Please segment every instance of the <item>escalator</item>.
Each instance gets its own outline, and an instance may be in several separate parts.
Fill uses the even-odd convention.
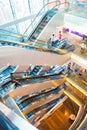
[[[62,93],[60,96],[50,101],[45,104],[45,102],[42,103],[44,104],[40,104],[42,105],[35,108],[35,109],[30,111],[26,114],[26,118],[34,125],[37,121],[35,120],[35,116],[38,112],[39,114],[38,113],[39,118],[38,121],[41,117],[42,119],[42,115],[43,116],[49,111],[59,102],[63,100],[64,96]],[[45,109],[47,110],[42,114],[44,108]],[[32,118],[33,115],[33,120]],[[34,121],[34,122],[33,123],[33,121]]]
[[[2,29],[0,29],[0,42],[8,42],[19,43],[23,42],[28,41],[36,40],[39,35],[44,28],[55,14],[57,13],[58,9],[54,8],[60,6],[61,4],[65,4],[69,5],[68,1],[67,3],[63,3],[57,2],[57,5],[56,6],[52,6],[52,5],[53,3],[54,5],[55,1],[53,2],[47,3],[39,12],[34,19],[32,23],[32,24],[31,23],[25,31],[23,35],[22,34],[18,34],[13,32]],[[36,26],[38,16],[41,16],[41,18],[37,25]],[[45,9],[49,8],[47,7],[51,5],[52,7],[51,8],[50,10],[46,11],[45,10]],[[33,25],[34,27],[32,32],[29,32],[32,25]]]
[[[10,66],[7,66],[3,68],[2,69],[0,72],[0,85],[8,78],[10,77],[10,74],[15,72],[18,67],[17,66],[13,66],[9,65]]]
[[[23,112],[23,113],[27,120],[33,124],[35,124],[37,121],[38,120],[45,114],[50,110],[57,104],[59,103],[59,105],[61,101],[65,99],[65,96],[62,91],[63,89],[64,88],[56,87],[51,87],[53,88],[48,90],[50,91],[43,90],[45,91],[40,91],[38,94],[38,92],[31,96],[31,94],[24,96],[20,97],[16,97],[14,100],[21,112]],[[42,101],[43,99],[43,103]],[[33,105],[33,109],[32,107]],[[45,99],[47,100],[44,100]]]
[[[61,73],[65,71],[65,66],[58,66],[57,70],[56,68],[54,72],[54,70],[49,70],[48,72],[44,72],[43,75],[40,71],[42,70],[42,66],[39,66],[39,68],[38,66],[36,70],[36,66],[31,72],[16,72],[11,75],[11,78],[14,83],[15,81],[22,85],[28,84],[32,83],[30,84],[34,83],[46,81],[50,80],[54,80],[58,79],[63,78],[68,74],[66,72],[64,76],[63,74]]]
[[[30,35],[28,40],[31,41],[35,41],[45,27],[51,19],[57,12],[59,10],[53,9],[48,11],[47,12],[40,22],[38,24],[36,28],[35,27],[35,31],[34,29],[31,35]]]
[[[9,81],[0,87],[0,97],[3,98],[7,95],[10,93],[8,92],[10,92],[18,87],[18,85],[17,85],[10,80],[11,81]]]
[[[31,72],[30,73],[31,76],[39,75],[41,70],[43,69],[43,66],[35,66]]]
[[[33,50],[37,50],[42,51],[51,52],[59,54],[66,54],[61,52],[62,51],[57,51],[53,49],[50,50],[49,48],[39,47],[40,43],[41,44],[45,45],[44,41],[40,42],[42,41],[37,41],[37,45],[38,43],[37,48],[34,43],[34,46],[29,46],[33,44],[32,43],[36,42],[36,41],[43,30],[51,20],[57,13],[59,8],[63,5],[65,6],[63,7],[64,9],[63,11],[67,10],[69,7],[69,3],[67,2],[63,3],[57,2],[55,6],[52,5],[56,2],[51,2],[49,3],[48,3],[41,9],[32,22],[33,23],[29,25],[29,26],[25,31],[23,35],[14,33],[12,32],[1,29],[0,30],[0,46],[11,46],[9,45],[14,46],[21,47],[31,50],[31,49]],[[33,31],[31,32],[29,32],[32,25],[34,26],[33,29]],[[41,17],[38,23],[37,24],[37,19],[39,15]],[[51,6],[48,11],[44,11],[46,7],[47,9],[49,5],[49,7]],[[25,43],[28,41],[28,44]]]
[[[0,91],[0,97],[4,97],[12,91],[14,91],[16,89],[19,91],[18,89],[22,89],[24,87],[22,86],[29,85],[29,87],[31,83],[32,84],[44,82],[51,80],[59,80],[59,83],[61,83],[65,82],[65,78],[63,78],[67,76],[60,73],[63,71],[60,72],[55,74],[44,75],[42,76],[40,75],[36,76],[38,75],[35,76],[21,77],[18,78],[18,76],[16,77],[13,76],[15,75],[14,73],[12,77],[11,75],[11,79],[1,86]],[[25,73],[21,73],[22,75]],[[20,73],[19,74],[20,76]]]
[[[33,44],[29,44],[28,46],[24,46],[22,47],[28,49],[32,50],[36,50],[46,52],[53,53],[61,55],[64,55],[70,52],[70,51],[74,51],[75,49],[74,45],[70,45],[70,44],[65,38],[60,41],[57,40],[52,46],[51,41],[47,42],[40,40],[35,41],[35,43]]]
[[[69,71],[67,67],[67,66],[64,65],[60,66],[51,66],[51,67],[39,65],[33,66],[30,65],[26,70],[25,72],[16,72],[14,71],[18,68],[15,66],[13,66],[3,67],[0,75],[1,76],[3,77],[0,77],[4,79],[3,82],[0,83],[0,96],[2,97],[6,96],[10,92],[16,89],[16,88],[20,88],[26,85],[30,85],[31,83],[31,85],[37,83],[46,82],[52,80],[61,80],[58,82],[62,82],[62,84],[65,80],[65,77],[69,75],[70,72]]]
[[[67,2],[61,3],[60,1],[56,2],[55,1],[53,2],[48,3],[41,8],[43,9],[41,9],[33,20],[32,22],[25,31],[23,35],[24,35],[25,42],[27,40],[28,41],[35,42],[33,41],[37,40],[38,36],[40,35],[43,30],[51,20],[57,13],[57,12],[61,10],[58,8],[62,8],[63,9],[62,12],[69,11],[69,2]],[[33,27],[34,25],[33,30],[34,31],[30,32],[30,29],[33,24]],[[37,19],[40,15],[40,19],[38,23],[37,22],[38,20]],[[46,8],[49,8],[49,10],[45,11]]]
[[[25,107],[30,104],[32,103],[30,102],[35,102],[41,99],[42,98],[46,98],[50,95],[52,94],[56,94],[62,90],[64,88],[60,89],[59,87],[54,87],[54,89],[50,90],[49,88],[49,91],[44,90],[46,91],[42,91],[39,93],[38,94],[36,93],[37,94],[33,96],[33,93],[31,97],[31,94],[26,96],[23,96],[22,99],[21,99],[16,102],[21,110],[23,111],[24,111],[24,106]],[[26,98],[25,99],[25,97],[26,97]],[[22,109],[23,109],[23,110],[22,110]]]
[[[64,55],[75,50],[75,47],[73,45],[69,45],[68,49],[67,47],[66,49],[67,44],[66,46],[64,42],[60,44],[60,45],[56,47],[52,46],[49,47],[49,43],[45,43],[45,41],[40,41],[39,39],[36,43],[35,41],[35,44],[32,44],[28,42],[28,44],[24,43],[20,43],[19,41],[19,43],[9,42],[5,41],[7,42],[0,42],[0,46],[10,46],[22,48],[29,50],[31,50],[35,51],[33,50],[37,51],[41,51],[51,53],[62,55]]]

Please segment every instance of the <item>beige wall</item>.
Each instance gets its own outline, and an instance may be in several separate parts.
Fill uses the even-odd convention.
[[[70,54],[62,55],[55,54],[51,53],[43,52],[28,50],[20,48],[14,47],[0,47],[0,68],[8,64],[8,63],[12,65],[17,65],[21,66],[22,69],[23,67],[22,72],[24,69],[25,68],[29,66],[29,64],[36,65],[61,65],[68,61],[70,58]]]

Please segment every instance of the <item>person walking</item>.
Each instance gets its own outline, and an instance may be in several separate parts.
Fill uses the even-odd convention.
[[[86,49],[86,47],[85,43],[82,43],[81,46],[81,53],[84,53],[85,49]]]

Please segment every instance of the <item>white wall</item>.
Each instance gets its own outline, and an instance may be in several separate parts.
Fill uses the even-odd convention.
[[[87,19],[85,18],[79,17],[81,16],[77,16],[70,14],[65,14],[64,19],[64,25],[65,27],[70,29],[74,31],[76,31],[83,34],[87,35]]]

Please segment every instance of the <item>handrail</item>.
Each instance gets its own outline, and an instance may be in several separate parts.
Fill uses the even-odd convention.
[[[0,36],[8,36],[16,38],[21,38],[21,36],[20,35],[16,36],[8,34],[0,34]]]
[[[21,74],[19,73],[24,74],[26,72],[21,73],[23,72],[15,72],[14,74],[13,72],[11,78],[13,78],[13,80],[22,80],[29,79],[40,78],[44,78],[56,76],[59,78],[57,79],[61,78],[65,78],[67,76],[62,74],[60,76],[59,73],[52,74],[46,75],[37,75],[33,76],[21,77],[18,78],[17,76],[17,78],[13,75],[16,74]]]
[[[3,41],[7,42],[5,41],[9,42],[12,40],[13,42],[14,40],[16,44],[17,41],[21,42],[23,38],[22,39],[22,35],[16,34],[12,34],[12,33],[13,32],[6,31],[6,32],[11,34],[5,34],[3,31],[0,35],[0,40],[1,42],[4,37],[5,40],[3,40]],[[7,38],[9,40],[6,40]],[[0,30],[1,30],[1,29],[0,28]],[[4,29],[4,31],[5,31],[5,30]],[[12,38],[12,39],[11,40],[11,38]],[[5,39],[5,38],[6,38],[6,39]]]
[[[17,44],[22,42],[22,37],[21,36],[15,37],[17,36],[5,35],[0,35],[0,43],[16,43]]]
[[[12,33],[18,35],[18,33],[9,31],[1,28],[0,31],[4,31],[12,34]]]

